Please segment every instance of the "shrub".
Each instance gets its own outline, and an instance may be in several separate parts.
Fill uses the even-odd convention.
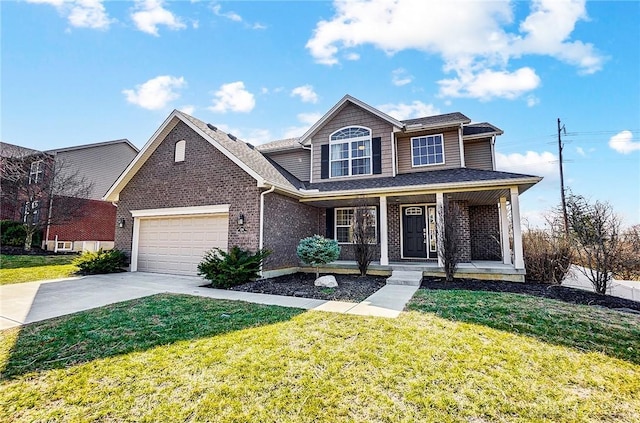
[[[26,230],[24,225],[21,221],[3,220],[0,223],[0,234],[1,232],[0,245],[7,246],[24,247],[26,235]],[[34,234],[32,240],[32,246],[40,246],[42,238],[40,230]]]
[[[86,275],[93,274],[101,274],[121,272],[123,271],[123,267],[127,267],[127,258],[124,252],[116,249],[108,250],[103,250],[101,249],[95,252],[85,252],[77,258],[72,261],[72,263],[79,268],[78,273]]]
[[[537,229],[529,229],[523,233],[522,241],[525,266],[527,271],[526,280],[554,284],[561,284],[569,270],[572,258],[571,246],[567,239],[560,234],[556,234]]]
[[[313,235],[315,236],[305,238],[300,241],[297,250],[298,257],[306,264],[316,267],[316,278],[319,278],[319,266],[337,260],[340,254],[340,247],[336,240],[331,240],[319,235]]]
[[[198,266],[198,274],[210,281],[212,286],[218,288],[228,288],[242,284],[258,277],[263,260],[271,253],[269,250],[260,250],[255,253],[233,246],[228,253],[218,248],[214,248],[208,251]]]

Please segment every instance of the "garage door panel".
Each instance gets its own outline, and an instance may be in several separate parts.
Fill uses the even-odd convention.
[[[228,215],[210,215],[200,216],[151,218],[140,220],[138,246],[138,271],[193,275],[197,274],[197,266],[207,250],[216,247],[226,250],[228,234]]]

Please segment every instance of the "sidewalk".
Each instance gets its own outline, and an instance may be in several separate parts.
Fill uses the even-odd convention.
[[[201,287],[205,282],[202,278],[137,272],[127,272],[114,274],[77,277],[58,280],[33,282],[0,286],[0,330],[111,304],[161,293],[186,294],[218,299],[245,301],[260,304],[275,305],[330,312],[396,318],[416,291],[418,287],[396,286],[385,286],[360,303],[322,300],[205,288]]]

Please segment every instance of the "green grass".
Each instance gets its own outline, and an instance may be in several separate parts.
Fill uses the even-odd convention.
[[[594,421],[640,421],[640,366],[632,354],[621,360],[616,348],[571,346],[572,341],[560,344],[529,332],[528,325],[515,329],[501,301],[491,302],[482,296],[452,297],[448,291],[421,293],[410,306],[415,310],[402,314],[398,320],[316,312],[176,295],[158,295],[0,332],[0,421],[144,421],[393,422]],[[607,329],[615,327],[622,337],[636,337],[633,326],[640,325],[639,317],[611,311],[595,310]],[[483,325],[440,316],[447,309],[464,314],[466,305],[477,300],[485,305]],[[539,306],[563,311],[581,319],[589,317],[593,309],[541,299]],[[529,297],[506,295],[510,305],[530,321],[540,316],[527,313]],[[554,332],[579,330],[562,323]],[[616,342],[617,337],[594,339],[593,343]],[[439,303],[437,312],[422,310]],[[506,329],[493,328],[507,319]]]
[[[19,283],[41,280],[62,278],[72,276],[77,271],[77,267],[70,264],[76,255],[37,256],[25,255],[0,255],[0,285]]]

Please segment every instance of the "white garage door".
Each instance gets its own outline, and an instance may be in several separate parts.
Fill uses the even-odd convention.
[[[178,217],[146,218],[140,220],[137,271],[177,274],[192,275],[197,275],[197,266],[206,251],[214,247],[227,251],[228,223],[228,214],[219,215],[182,216]]]

